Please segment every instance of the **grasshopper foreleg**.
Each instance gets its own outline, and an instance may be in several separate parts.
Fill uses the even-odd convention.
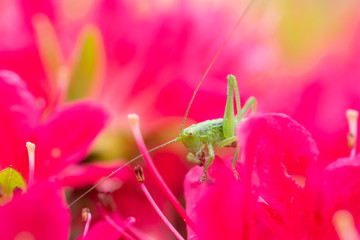
[[[188,153],[187,158],[189,161],[197,164],[200,166],[203,166],[205,163],[205,155],[203,151],[198,152],[195,156],[193,153]]]
[[[211,143],[207,145],[209,153],[209,159],[205,164],[204,169],[204,173],[201,179],[200,178],[200,182],[204,181],[206,180],[206,176],[207,176],[208,169],[213,162],[215,158],[215,155],[213,146]]]

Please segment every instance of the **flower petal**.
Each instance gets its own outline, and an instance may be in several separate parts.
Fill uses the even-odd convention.
[[[288,224],[292,225],[294,220],[296,221],[293,209],[295,204],[294,199],[302,198],[302,189],[299,183],[298,176],[305,179],[307,168],[309,164],[315,162],[317,158],[318,152],[316,144],[306,129],[286,115],[282,114],[264,114],[255,116],[241,123],[238,128],[238,136],[240,145],[244,154],[245,163],[253,165],[252,174],[252,184],[257,190],[267,206],[267,210],[273,219],[267,224],[272,225],[276,225],[280,222],[283,228],[288,228]]]
[[[122,235],[123,234],[118,231],[106,221],[104,220],[98,222],[91,227],[89,232],[88,233],[84,238],[82,237],[78,238],[78,240],[82,240],[80,239],[86,240],[90,240],[94,239],[95,240],[100,239],[115,240],[119,239]]]
[[[357,155],[353,158],[341,158],[329,165],[324,171],[322,175],[322,191],[324,194],[324,208],[328,211],[332,210],[333,211],[342,209],[346,209],[355,213],[358,218],[360,215],[360,209],[358,203],[360,196],[360,178],[358,177],[360,174],[360,155]]]
[[[217,158],[208,170],[208,182],[198,183],[203,173],[202,167],[195,167],[190,170],[186,176],[184,184],[186,204],[186,210],[189,216],[195,223],[197,227],[197,235],[188,230],[188,239],[253,239],[254,235],[252,222],[255,221],[251,212],[254,197],[245,198],[245,193],[244,182],[236,180],[231,169],[227,167],[223,162]]]
[[[40,111],[37,106],[35,98],[28,90],[25,83],[14,72],[1,70],[0,75],[0,143],[1,161],[0,168],[8,167],[11,165],[20,171],[25,178],[27,178],[27,170],[23,167],[28,165],[26,148],[25,144],[29,137],[31,128],[35,126],[40,116]]]
[[[83,102],[70,105],[60,109],[57,109],[47,120],[44,124],[35,129],[35,136],[34,143],[37,145],[35,167],[35,174],[36,178],[44,178],[56,174],[69,165],[81,161],[86,154],[92,142],[105,125],[108,117],[104,110],[99,106],[89,102]]]
[[[60,188],[57,184],[48,182],[41,182],[28,189],[27,193],[16,197],[11,202],[0,208],[0,233],[1,239],[25,239],[48,240],[48,239],[61,240],[67,239],[69,234],[70,220],[70,214],[65,204],[62,192]]]
[[[96,184],[99,180],[105,177],[122,166],[126,162],[118,162],[117,164],[105,165],[105,163],[101,164],[97,163],[72,165],[66,168],[58,175],[58,179],[61,183],[61,185],[66,186],[70,186],[76,188],[92,185]],[[134,175],[133,170],[128,167],[119,171],[110,178],[120,180],[125,181]]]
[[[294,183],[294,179],[288,175],[305,177],[307,168],[310,162],[315,162],[318,154],[317,145],[307,130],[289,117],[283,114],[265,114],[255,116],[240,124],[238,130],[239,141],[244,151],[245,157],[245,161],[252,161],[255,167],[255,171],[260,179],[260,185],[266,190],[270,190],[280,196],[284,196],[283,193],[288,193],[287,190],[299,188]],[[265,202],[270,200],[265,197]]]

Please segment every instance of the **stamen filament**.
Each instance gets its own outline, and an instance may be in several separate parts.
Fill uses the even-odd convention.
[[[138,164],[135,168],[135,171],[136,177],[138,181],[143,192],[150,203],[165,224],[175,236],[178,240],[184,240],[183,238],[177,231],[173,226],[162,212],[150,194],[147,189],[144,183],[145,179],[142,167],[139,165]]]
[[[358,240],[360,239],[359,234],[355,226],[353,217],[350,212],[349,212],[345,210],[338,210],[333,216],[332,221],[340,240]]]
[[[85,223],[85,225],[83,233],[83,237],[84,239],[87,234],[90,226],[90,225],[92,217],[92,216],[89,209],[87,208],[83,208],[82,211],[82,219]]]
[[[140,183],[140,186],[145,195],[148,199],[151,204],[155,210],[164,222],[170,230],[175,236],[176,238],[180,240],[184,240],[183,238],[172,225],[168,220],[164,214],[162,213],[160,209],[155,202],[148,191],[144,183]]]
[[[349,132],[347,136],[348,146],[351,150],[350,157],[354,157],[356,153],[357,139],[357,135],[358,117],[359,113],[355,110],[349,109],[346,112],[346,116],[348,120],[349,130]]]
[[[192,221],[187,215],[185,211],[171,191],[157,170],[148,152],[141,133],[139,125],[139,117],[135,114],[129,114],[128,117],[131,127],[133,133],[137,144],[140,151],[146,163],[149,167],[150,171],[155,178],[161,189],[170,201],[180,215],[188,226],[195,232],[195,225]]]
[[[28,182],[28,186],[32,186],[34,183],[35,159],[35,144],[31,143],[32,142],[27,142],[26,145],[28,151],[29,161],[29,173]]]

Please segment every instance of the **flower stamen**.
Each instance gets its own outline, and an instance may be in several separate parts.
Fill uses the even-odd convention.
[[[92,216],[90,212],[89,208],[83,208],[82,211],[82,219],[84,223],[85,221],[85,225],[83,233],[83,237],[84,239],[87,234],[90,226]]]
[[[348,134],[347,135],[347,140],[349,149],[351,149],[350,157],[354,157],[356,153],[357,137],[358,118],[359,113],[355,110],[349,109],[346,112],[346,116],[348,120],[349,130]]]
[[[35,144],[31,143],[32,142],[27,142],[26,145],[28,151],[29,161],[29,171],[28,186],[32,186],[34,184],[34,180],[35,162]]]
[[[140,133],[139,119],[138,115],[134,114],[129,114],[128,116],[129,122],[137,144],[140,151],[146,163],[149,167],[150,171],[155,178],[161,189],[170,201],[185,222],[195,233],[195,225],[187,215],[185,211],[171,191],[157,170],[149,154],[144,142],[141,132]]]
[[[178,240],[184,240],[183,238],[178,232],[175,228],[169,221],[160,209],[148,191],[144,183],[145,179],[142,167],[139,165],[138,164],[135,168],[135,173],[138,181],[143,192],[150,203],[154,209],[163,221],[165,224],[175,236]]]

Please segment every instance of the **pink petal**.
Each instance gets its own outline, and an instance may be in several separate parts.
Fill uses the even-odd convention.
[[[70,224],[70,214],[65,204],[62,192],[60,188],[57,184],[48,182],[41,182],[28,189],[28,192],[15,198],[11,202],[0,208],[0,225],[1,239],[8,240],[16,239],[17,236],[20,239],[27,239],[46,240],[50,239],[57,240],[63,240],[68,239]]]
[[[14,168],[19,169],[26,179],[28,163],[25,144],[28,139],[29,141],[30,131],[36,124],[40,116],[40,111],[32,94],[28,90],[24,82],[15,73],[8,71],[0,71],[0,142],[1,162],[0,167],[5,168],[12,164]]]
[[[92,226],[91,225],[90,230],[87,235],[83,238],[84,237],[79,237],[78,240],[82,240],[80,239],[87,240],[96,240],[101,239],[114,240],[118,240],[122,235],[123,234],[118,231],[106,221],[104,220],[98,222]]]
[[[105,177],[117,169],[126,162],[120,161],[115,164],[108,165],[102,164],[91,164],[71,165],[63,170],[57,177],[60,182],[62,186],[70,186],[76,188],[84,187],[86,186],[93,185],[101,179]],[[125,167],[112,176],[111,179],[118,179],[115,181],[125,181],[131,177],[132,179],[134,176],[134,172],[129,167]]]
[[[44,124],[35,129],[35,136],[34,143],[36,144],[35,177],[38,178],[44,178],[56,174],[69,165],[81,161],[85,156],[92,142],[105,125],[108,117],[104,110],[99,106],[89,102],[81,102],[57,109],[46,121]]]
[[[198,183],[204,171],[199,167],[195,167],[188,172],[185,179],[184,185],[186,204],[186,210],[190,218],[192,218],[197,227],[197,235],[190,231],[188,233],[188,239],[254,239],[254,219],[251,213],[251,209],[254,202],[254,197],[245,199],[244,185],[242,181],[237,181],[231,169],[227,167],[221,160],[217,158],[209,170],[208,182],[202,183]]]
[[[307,168],[310,162],[315,162],[318,154],[316,143],[306,129],[286,115],[282,114],[266,114],[255,116],[240,124],[238,130],[239,141],[245,154],[245,161],[253,161],[256,173],[260,179],[260,185],[265,189],[271,189],[273,193],[278,193],[277,195],[281,196],[289,190],[296,190],[298,187],[289,175],[304,176],[305,178]],[[266,202],[271,199],[265,199]]]
[[[333,211],[342,209],[346,209],[350,211],[354,214],[356,218],[360,218],[360,208],[358,203],[360,200],[360,155],[358,155],[353,158],[341,158],[329,165],[324,171],[322,175],[322,189],[324,196],[324,204],[323,208],[327,211]]]
[[[38,0],[32,1],[25,0],[18,1],[6,0],[2,0],[0,4],[0,27],[1,31],[0,48],[0,69],[7,69],[16,72],[27,84],[29,89],[37,99],[41,99],[42,107],[45,107],[51,98],[49,91],[49,83],[46,79],[46,77],[34,36],[34,32],[31,20],[34,14],[37,13],[42,12],[53,18],[55,13],[51,9],[53,5],[51,1]]]
[[[300,199],[302,194],[301,187],[295,181],[295,176],[300,176],[305,178],[308,165],[316,161],[318,153],[316,144],[306,129],[286,115],[282,114],[266,114],[255,116],[241,123],[238,128],[239,143],[243,150],[245,162],[253,165],[253,177],[252,185],[257,188],[258,193],[265,201],[265,205],[269,206],[268,211],[270,215],[275,216],[269,223],[270,224],[277,224],[273,221],[279,221],[284,229],[289,228],[288,224],[292,226],[292,221],[296,221],[294,211],[301,212],[301,209],[293,210],[295,204],[294,199]],[[286,237],[291,238],[291,236]]]
[[[302,219],[302,230],[301,226],[297,226],[308,239],[310,236],[319,239],[338,239],[338,235],[335,231],[332,219],[335,212],[344,209],[348,211],[354,216],[356,227],[360,229],[359,221],[360,215],[359,201],[360,197],[360,193],[359,189],[360,185],[359,177],[360,171],[360,156],[358,155],[353,158],[341,158],[327,166],[324,170],[318,169],[314,165],[311,174],[307,179],[307,183],[304,189],[304,198],[295,200],[298,202],[298,206],[304,208]]]

